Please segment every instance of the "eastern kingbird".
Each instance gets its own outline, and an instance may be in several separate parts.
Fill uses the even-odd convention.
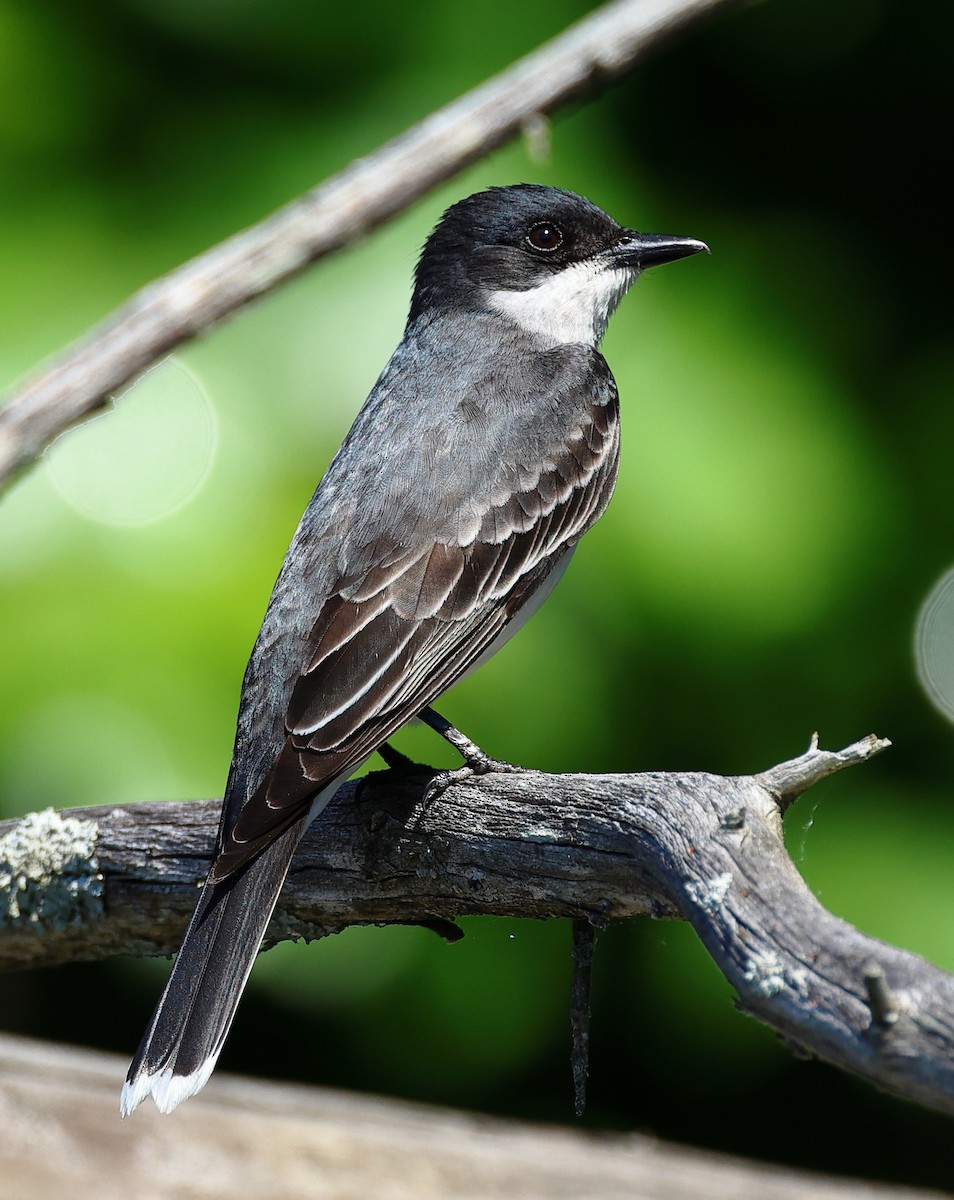
[[[164,992],[129,1070],[120,1105],[127,1116],[151,1093],[160,1111],[169,1112],[204,1085],[217,1061],[298,842],[341,783],[410,719],[420,716],[455,744],[476,772],[492,767],[492,761],[429,708],[442,693],[494,653],[542,603],[561,575],[579,539],[604,512],[613,489],[618,465],[618,399],[614,378],[597,348],[610,316],[641,270],[707,250],[701,240],[637,233],[574,193],[522,183],[488,190],[458,202],[447,211],[421,252],[406,331],[310,501],[285,558],[244,677],[236,737],[213,863]]]

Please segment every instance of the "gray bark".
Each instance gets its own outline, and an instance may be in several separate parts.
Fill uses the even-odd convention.
[[[424,797],[428,774],[374,774],[363,787],[346,784],[310,832],[294,862],[268,939],[314,938],[354,922],[424,922],[450,937],[456,915],[481,913],[536,918],[559,916],[596,922],[640,915],[682,916],[689,921],[739,996],[740,1006],[775,1029],[788,1044],[860,1075],[889,1091],[954,1114],[954,978],[912,954],[866,936],[827,912],[810,893],[783,847],[781,813],[810,784],[887,746],[872,736],[838,753],[817,749],[754,776],[728,777],[706,774],[548,775],[532,771],[488,776],[456,784],[435,800]],[[6,920],[0,894],[0,968],[13,969],[125,953],[169,953],[177,946],[208,864],[218,812],[217,802],[188,802],[51,812],[0,825],[0,888],[6,883]]]

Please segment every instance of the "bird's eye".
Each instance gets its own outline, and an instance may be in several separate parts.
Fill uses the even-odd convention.
[[[550,253],[557,250],[562,244],[564,239],[562,231],[556,226],[547,222],[542,222],[535,225],[529,230],[526,240],[532,249],[546,253]]]

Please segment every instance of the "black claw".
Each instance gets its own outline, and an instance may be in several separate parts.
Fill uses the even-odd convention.
[[[429,780],[424,792],[422,799],[425,806],[429,805],[439,798],[452,786],[473,777],[477,773],[469,764],[459,768],[438,772]]]

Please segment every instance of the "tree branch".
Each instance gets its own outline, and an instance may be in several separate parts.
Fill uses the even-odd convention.
[[[441,182],[559,108],[603,88],[629,71],[648,50],[705,16],[738,6],[742,0],[614,0],[531,54],[256,225],[237,234],[139,291],[123,306],[28,380],[0,413],[0,488],[30,463],[65,429],[99,408],[154,361],[326,255],[356,241]]]
[[[772,1026],[786,1042],[910,1099],[954,1114],[954,978],[916,956],[869,938],[827,912],[809,891],[783,848],[781,808],[811,784],[848,765],[865,761],[889,744],[871,736],[840,752],[822,751],[814,738],[806,754],[753,776],[725,777],[710,774],[550,775],[532,771],[480,778],[457,785],[429,804],[421,802],[429,772],[383,772],[342,787],[297,854],[267,939],[314,938],[355,922],[426,922],[446,932],[446,922],[461,914],[584,918],[596,923],[637,915],[682,916],[690,922],[739,996],[740,1007]],[[0,826],[0,888],[6,888],[6,920],[0,906],[0,968],[11,969],[126,953],[169,953],[178,945],[211,853],[219,806],[212,801],[137,805],[42,813]]]
[[[941,1194],[882,1184],[837,1179],[667,1144],[654,1137],[602,1133],[595,1137],[578,1130],[540,1126],[323,1089],[267,1083],[218,1073],[185,1111],[168,1118],[149,1106],[120,1126],[116,1095],[127,1064],[120,1057],[0,1035],[0,1092],[4,1105],[4,1135],[0,1140],[0,1178],[14,1182],[18,1200],[68,1196],[73,1200],[96,1200],[148,1196],[150,1200],[205,1200],[212,1195],[248,1200],[279,1196],[286,1200],[341,1200],[345,1197],[386,1197],[390,1200],[567,1200],[587,1195],[608,1200],[830,1200],[941,1200]]]

